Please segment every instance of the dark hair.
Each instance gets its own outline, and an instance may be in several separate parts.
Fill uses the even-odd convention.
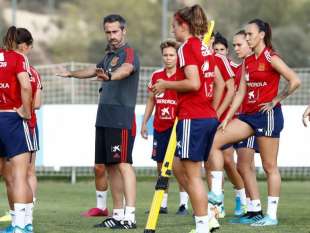
[[[26,43],[28,46],[33,44],[33,38],[30,32],[25,28],[17,28],[16,42],[17,46],[19,44]]]
[[[179,46],[179,45],[176,41],[172,40],[165,40],[167,41],[163,41],[160,45],[161,52],[163,52],[164,49],[170,47],[175,48],[177,50]]]
[[[226,38],[222,36],[222,34],[218,32],[217,32],[214,37],[215,38],[214,41],[213,46],[216,44],[220,44],[224,45],[227,50],[228,48],[228,42]]]
[[[241,35],[246,36],[246,33],[244,29],[241,30],[235,33],[235,37],[237,35]]]
[[[126,26],[126,20],[120,15],[116,14],[113,14],[109,15],[105,17],[104,17],[103,21],[103,25],[105,25],[107,23],[119,22],[120,24],[121,29],[123,30]]]
[[[16,28],[15,26],[11,26],[8,30],[4,38],[3,39],[4,48],[8,50],[11,50],[15,49],[18,44],[26,43],[27,45],[31,45],[33,42],[33,38],[31,34],[27,29],[23,28]]]
[[[189,30],[192,35],[196,36],[200,36],[205,34],[208,30],[208,23],[206,15],[203,9],[200,5],[196,4],[191,7],[186,7],[177,11],[174,15],[175,20],[180,24],[185,23],[189,26]]]
[[[271,41],[272,37],[272,33],[270,24],[260,19],[255,19],[250,21],[249,20],[248,24],[256,24],[259,30],[259,32],[265,32],[264,41],[266,46],[270,48],[272,48],[273,47]]]

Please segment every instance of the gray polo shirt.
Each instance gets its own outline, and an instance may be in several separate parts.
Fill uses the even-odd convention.
[[[97,64],[97,68],[103,68],[104,70],[113,72],[123,64],[128,63],[132,64],[134,68],[133,72],[125,79],[112,81],[103,81],[100,90],[100,98],[97,112],[96,127],[108,127],[125,129],[123,128],[131,129],[134,118],[134,112],[136,103],[137,91],[138,87],[140,66],[137,54],[128,44],[126,44],[116,50],[108,50],[101,62]]]

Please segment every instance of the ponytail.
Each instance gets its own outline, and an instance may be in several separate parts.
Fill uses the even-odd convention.
[[[189,26],[189,30],[192,35],[195,36],[199,37],[205,34],[208,30],[208,23],[206,15],[203,9],[200,5],[196,4],[191,7],[186,7],[177,11],[174,15],[176,21],[180,24],[185,23]]]
[[[255,20],[251,20],[248,24],[256,24],[259,30],[259,32],[264,32],[265,34],[264,38],[264,42],[266,46],[267,47],[271,49],[273,48],[271,40],[272,38],[272,33],[270,24],[260,19],[253,19]]]
[[[15,49],[16,45],[17,29],[15,26],[11,26],[8,30],[4,38],[3,37],[3,41],[4,49],[11,50]]]

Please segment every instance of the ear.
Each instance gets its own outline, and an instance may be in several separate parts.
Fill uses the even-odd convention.
[[[260,33],[259,31],[259,35],[262,40],[263,40],[265,36],[265,32],[261,31]]]
[[[127,31],[125,27],[123,30],[123,35],[126,35]]]

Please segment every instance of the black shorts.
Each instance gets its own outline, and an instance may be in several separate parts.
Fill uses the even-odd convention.
[[[128,163],[132,164],[132,152],[135,138],[132,134],[131,129],[106,128],[108,127],[96,127],[95,151],[95,164],[111,164],[124,163]]]

